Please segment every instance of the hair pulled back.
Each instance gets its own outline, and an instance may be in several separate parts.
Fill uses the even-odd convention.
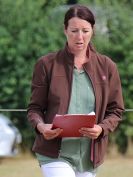
[[[68,22],[71,18],[75,17],[79,17],[78,18],[88,21],[91,25],[92,27],[92,29],[95,23],[95,19],[93,14],[90,9],[85,6],[81,5],[75,5],[71,7],[70,8],[66,13],[64,19],[64,25],[66,30],[68,26]]]

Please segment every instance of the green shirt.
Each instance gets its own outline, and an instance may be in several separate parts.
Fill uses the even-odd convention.
[[[65,161],[71,165],[74,169],[80,172],[93,170],[92,164],[90,160],[90,139],[85,137],[78,138],[74,137],[72,138],[62,138],[61,148],[60,150],[60,154],[58,158],[52,158],[38,154],[36,153],[38,159],[40,164],[45,164],[50,162],[57,161],[62,160],[60,161]],[[69,108],[68,110],[68,114],[87,114],[93,111],[94,111],[95,105],[95,99],[93,90],[91,82],[88,76],[84,70],[79,71],[75,68],[73,73],[73,77],[72,90]]]

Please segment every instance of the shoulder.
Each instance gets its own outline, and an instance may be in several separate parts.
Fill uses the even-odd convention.
[[[105,64],[106,63],[112,65],[116,65],[116,64],[113,60],[113,59],[106,55],[96,52],[95,55],[97,56],[97,60],[102,63]]]
[[[56,52],[52,52],[42,56],[37,60],[37,63],[46,64],[53,62],[54,62],[55,59],[57,55],[58,51]]]
[[[62,59],[63,55],[64,57],[64,49],[60,49],[60,50],[53,52],[47,53],[49,54],[44,55],[39,58],[38,59],[36,63],[41,64],[48,66],[51,66],[52,65],[59,60]]]
[[[95,54],[96,58],[95,56],[97,64],[104,68],[109,70],[113,70],[117,69],[117,67],[116,63],[113,61],[114,60],[106,55],[96,52]]]
[[[36,63],[35,62],[34,71],[35,72],[38,74],[40,73],[41,76],[42,74],[46,76],[47,75],[49,77],[51,77],[51,75],[54,69],[54,67],[58,61],[59,57],[60,59],[62,58],[58,56],[60,55],[58,54],[62,53],[62,49],[55,52],[52,52],[42,56],[39,58],[38,59]]]
[[[55,51],[57,52],[51,52],[45,55],[44,55],[37,59],[36,64],[35,62],[35,67],[38,67],[41,68],[39,67],[43,68],[41,67],[46,68],[51,68],[56,60],[57,56],[59,52],[60,51]]]

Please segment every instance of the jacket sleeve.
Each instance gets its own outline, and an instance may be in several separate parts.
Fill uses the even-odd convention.
[[[44,112],[45,112],[47,108],[47,104],[48,86],[48,80],[46,74],[45,68],[44,66],[43,59],[40,59],[36,64],[34,70],[32,80],[31,93],[31,97],[29,105],[28,104],[27,115],[28,119],[31,124],[33,128],[36,128],[36,125],[40,122],[44,122]]]
[[[122,92],[120,77],[118,71],[117,67],[115,63],[110,63],[109,70],[109,85],[108,90],[109,88],[108,101],[107,106],[106,108],[104,120],[99,124],[102,127],[103,131],[102,136],[104,136],[108,135],[109,132],[113,132],[115,130],[119,123],[122,119],[122,114],[124,110],[124,106]]]

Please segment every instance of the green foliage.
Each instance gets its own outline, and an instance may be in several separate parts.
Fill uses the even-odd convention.
[[[41,0],[36,1],[30,0],[17,0],[14,4],[14,1],[8,0],[0,1],[0,81],[1,79],[0,86],[1,90],[0,99],[0,108],[26,109],[30,98],[30,91],[32,74],[34,65],[36,61],[40,56],[52,51],[56,50],[63,45],[63,33],[62,16],[59,16],[58,9],[59,5],[63,5],[66,0],[59,1],[55,0],[51,1]],[[23,135],[23,144],[29,144],[29,140],[33,138],[33,133],[28,133],[29,127],[26,115],[19,112],[11,112],[9,115],[21,131]],[[58,27],[57,23],[61,23]],[[62,37],[60,36],[62,31]],[[55,23],[50,23],[53,21]]]
[[[104,36],[103,41],[107,44],[105,48],[102,48],[103,51],[106,51],[107,55],[111,57],[117,64],[120,74],[122,85],[124,100],[125,108],[129,108],[131,109],[133,105],[133,100],[131,99],[133,94],[133,71],[132,73],[133,65],[133,52],[132,48],[133,38],[133,20],[132,15],[133,17],[133,12],[123,4],[117,3],[117,1],[115,1],[106,12],[107,26],[108,28],[107,37]],[[119,147],[119,150],[124,153],[125,151],[126,153],[128,137],[129,136],[133,137],[133,128],[132,130],[133,124],[132,117],[133,113],[127,112],[124,115],[124,119],[119,128],[118,134],[116,136],[116,141]],[[105,42],[108,41],[108,43]],[[104,45],[101,46],[104,47]]]
[[[60,41],[60,30],[63,31],[62,29],[57,27],[56,22],[56,18],[51,10],[51,8],[59,5],[65,1],[42,1],[43,0],[35,1],[29,0],[25,1],[23,0],[19,0],[15,3],[9,0],[0,1],[0,20],[1,18],[0,25],[0,64],[1,68],[0,72],[1,82],[0,107],[3,108],[26,108],[30,93],[30,82],[34,63],[37,58],[43,55],[49,51],[57,50],[60,45],[61,47],[62,41],[62,37]],[[49,22],[53,21],[51,20],[55,20],[54,24]],[[58,22],[60,19],[58,17]]]

